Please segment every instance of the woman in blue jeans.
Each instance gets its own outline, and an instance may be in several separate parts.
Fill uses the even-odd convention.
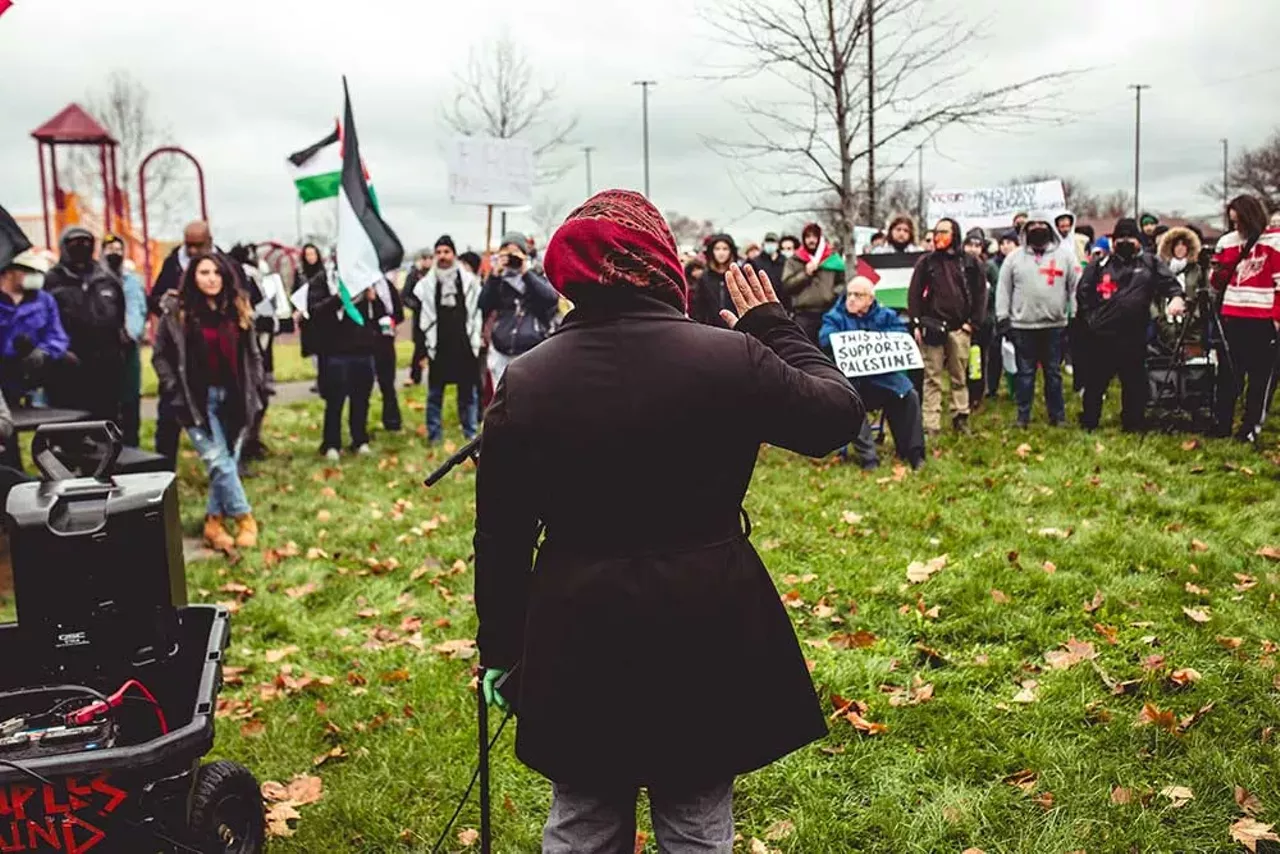
[[[160,396],[176,416],[208,470],[210,485],[203,539],[211,548],[223,551],[256,546],[258,528],[238,473],[239,456],[248,429],[263,408],[264,366],[254,334],[252,310],[245,294],[237,286],[235,272],[221,255],[206,254],[191,260],[179,289],[164,295],[152,361],[160,384]],[[224,525],[229,518],[235,521],[237,532],[234,539]]]

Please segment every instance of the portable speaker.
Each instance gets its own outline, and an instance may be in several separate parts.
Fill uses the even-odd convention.
[[[53,480],[14,486],[6,508],[19,633],[34,662],[51,679],[91,684],[119,682],[141,663],[167,660],[177,651],[178,609],[186,605],[187,595],[175,474],[167,472]]]

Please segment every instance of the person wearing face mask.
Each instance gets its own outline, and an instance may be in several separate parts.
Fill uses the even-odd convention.
[[[479,304],[482,287],[480,280],[460,263],[455,254],[455,245],[450,235],[443,235],[435,242],[433,263],[415,285],[413,296],[419,307],[419,318],[428,373],[426,420],[428,442],[439,442],[443,437],[442,414],[446,385],[456,385],[457,407],[464,436],[468,441],[476,435],[480,351],[482,342],[482,322]]]
[[[883,243],[878,246],[872,245],[871,254],[915,253],[923,251],[916,244],[916,224],[914,218],[906,214],[897,214],[890,219],[885,229],[886,237]]]
[[[762,241],[760,253],[751,262],[756,271],[766,273],[772,283],[780,283],[786,260],[781,251],[779,235],[775,232],[768,232]],[[785,308],[790,309],[789,300],[783,302]]]
[[[121,285],[125,300],[125,330],[127,337],[124,347],[124,364],[122,372],[119,425],[122,433],[122,441],[126,446],[137,447],[139,443],[141,388],[141,369],[140,344],[145,333],[147,314],[147,297],[141,277],[125,267],[125,244],[119,236],[108,234],[103,238],[102,247],[103,266]]]
[[[28,249],[12,258],[0,258],[0,386],[5,398],[18,405],[30,390],[43,386],[57,362],[65,357],[69,340],[61,324],[57,305],[52,296],[40,287],[50,266],[48,261],[33,250]]]
[[[908,290],[908,310],[924,363],[923,425],[927,434],[941,431],[942,399],[942,380],[944,373],[949,376],[952,426],[958,432],[967,432],[969,413],[968,373],[972,338],[982,326],[986,315],[987,289],[984,272],[978,261],[960,250],[959,224],[949,217],[938,220],[933,232],[934,249],[915,266]]]
[[[699,323],[724,328],[725,324],[719,312],[732,307],[725,281],[729,268],[739,262],[737,247],[732,237],[726,234],[717,234],[710,238],[707,245],[706,272],[690,296],[689,315]]]
[[[1119,376],[1122,393],[1122,428],[1127,432],[1139,432],[1144,429],[1144,416],[1148,387],[1145,359],[1150,308],[1157,299],[1167,301],[1167,311],[1173,318],[1185,314],[1184,291],[1167,265],[1152,255],[1143,251],[1140,231],[1132,217],[1118,220],[1112,235],[1113,254],[1090,265],[1080,280],[1078,299],[1082,351],[1089,353],[1085,363],[1079,366],[1084,372],[1084,405],[1080,424],[1089,431],[1098,428],[1104,394],[1112,378]]]
[[[1017,372],[1016,378],[1017,422],[1020,427],[1029,426],[1038,365],[1043,370],[1045,400],[1051,426],[1065,424],[1065,406],[1061,373],[1062,334],[1074,309],[1075,291],[1081,274],[1078,264],[1066,264],[1059,252],[1060,241],[1049,214],[1035,213],[1028,216],[1022,235],[1022,245],[1006,257],[1001,267],[996,302],[997,329],[1010,338],[1015,347]]]
[[[489,329],[489,349],[487,365],[493,388],[497,389],[508,365],[516,358],[544,341],[559,309],[559,296],[543,274],[531,268],[526,255],[527,242],[523,234],[512,232],[502,238],[495,265],[484,285],[479,298],[479,309]]]
[[[60,262],[50,270],[45,279],[44,288],[57,302],[61,321],[70,341],[67,367],[49,387],[51,405],[65,408],[87,410],[91,419],[117,421],[119,417],[119,392],[128,338],[125,329],[125,299],[121,282],[94,260],[95,238],[87,229],[73,224],[65,230],[60,241]]]

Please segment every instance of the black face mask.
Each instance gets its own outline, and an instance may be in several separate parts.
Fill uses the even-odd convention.
[[[118,272],[122,269],[123,261],[123,255],[117,254],[106,254],[105,259],[108,267],[114,272]]]
[[[1049,244],[1051,238],[1049,229],[1042,227],[1029,228],[1026,233],[1028,243],[1035,248],[1043,248]]]
[[[1116,256],[1122,260],[1129,261],[1135,258],[1138,254],[1138,247],[1128,242],[1119,242],[1114,246],[1113,251]]]
[[[81,241],[75,241],[69,243],[66,247],[66,255],[71,265],[77,267],[84,267],[88,265],[92,262],[93,250],[93,244]]]

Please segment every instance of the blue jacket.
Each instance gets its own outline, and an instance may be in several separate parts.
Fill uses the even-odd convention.
[[[21,301],[15,303],[6,296],[0,295],[0,358],[15,358],[14,339],[21,334],[27,336],[34,346],[44,351],[49,358],[59,359],[67,352],[69,340],[61,322],[57,303],[50,294],[42,290],[24,291]]]
[[[894,310],[884,307],[874,300],[866,315],[856,316],[849,313],[842,296],[824,316],[819,335],[819,344],[826,351],[831,352],[830,338],[833,333],[849,331],[908,332],[908,327]],[[859,378],[854,383],[867,383],[885,389],[900,398],[912,391],[913,384],[905,372],[896,371]]]
[[[146,291],[141,278],[136,273],[122,272],[121,277],[125,300],[125,326],[127,334],[135,342],[140,341],[144,334],[148,311]]]

